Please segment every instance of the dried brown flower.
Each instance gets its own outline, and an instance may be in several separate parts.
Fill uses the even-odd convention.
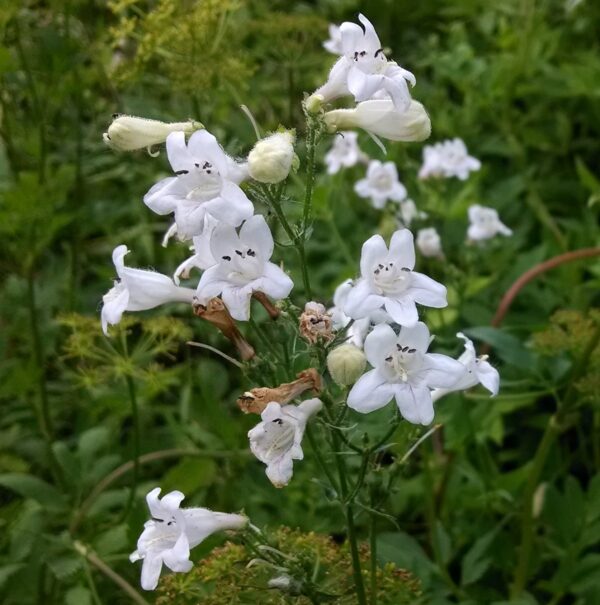
[[[300,317],[299,324],[299,329],[301,336],[311,344],[315,344],[320,340],[327,343],[332,341],[334,337],[332,326],[332,320],[331,315],[322,304],[314,302],[308,302],[305,306],[304,310]]]

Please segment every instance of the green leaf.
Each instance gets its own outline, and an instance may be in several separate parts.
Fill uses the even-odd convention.
[[[81,569],[82,565],[82,559],[77,555],[73,554],[71,555],[67,555],[56,557],[49,557],[47,561],[48,566],[54,575],[58,580],[65,580]]]
[[[433,531],[433,539],[435,548],[443,564],[445,565],[450,561],[452,554],[452,550],[450,537],[440,521],[436,520]]]
[[[111,528],[100,535],[94,543],[94,549],[99,555],[103,556],[112,554],[126,550],[129,544],[128,533],[128,528],[124,523]]]
[[[0,474],[0,485],[17,493],[25,498],[30,498],[35,500],[45,507],[51,509],[61,510],[65,508],[66,504],[65,498],[55,487],[43,480],[28,474],[14,473]]]
[[[68,590],[65,596],[65,605],[92,605],[93,601],[91,592],[85,587],[81,585],[78,585]]]
[[[192,493],[200,488],[210,485],[214,480],[216,476],[217,467],[214,461],[208,458],[188,458],[181,461],[169,470],[161,482],[162,487],[165,492],[177,489],[185,493]]]
[[[391,562],[395,564],[399,567],[411,571],[425,582],[432,577],[435,573],[436,568],[423,549],[414,538],[403,532],[384,532],[378,536],[377,540],[378,548],[378,557],[381,563]]]
[[[498,529],[494,529],[478,539],[467,552],[463,558],[461,572],[461,585],[465,586],[473,583],[480,579],[490,566],[492,559],[490,556],[486,556],[493,541],[497,534]]]
[[[10,564],[0,567],[0,588],[2,588],[7,581],[13,575],[25,567],[25,563],[13,563],[15,564]]]

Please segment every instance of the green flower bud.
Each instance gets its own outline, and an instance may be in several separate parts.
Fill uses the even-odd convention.
[[[251,177],[259,182],[272,184],[280,182],[287,177],[294,161],[294,148],[295,136],[293,131],[286,131],[282,132],[278,132],[258,141],[248,156],[248,171]]]
[[[352,344],[342,344],[330,352],[327,357],[327,366],[330,374],[335,382],[341,386],[353,385],[364,372],[366,365],[366,357],[361,349]]]

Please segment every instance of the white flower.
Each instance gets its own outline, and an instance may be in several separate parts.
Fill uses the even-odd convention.
[[[204,127],[201,123],[191,120],[186,122],[168,123],[157,120],[125,115],[116,115],[103,138],[104,142],[115,150],[122,151],[132,151],[145,148],[150,148],[154,145],[163,144],[169,134],[178,131],[183,131],[186,135]]]
[[[334,137],[332,146],[326,154],[324,158],[327,168],[328,174],[337,174],[342,167],[351,167],[360,162],[364,162],[368,161],[368,156],[361,151],[358,145],[358,133],[351,131],[337,132],[338,136]]]
[[[429,116],[421,103],[412,100],[406,110],[397,110],[392,101],[388,100],[372,100],[361,102],[353,109],[338,109],[326,112],[324,116],[324,120],[330,132],[355,128],[360,128],[372,134],[394,141],[423,141],[431,135],[431,124]]]
[[[323,42],[323,47],[329,52],[333,54],[339,55],[343,55],[341,30],[340,27],[334,24],[330,24],[328,28],[329,34],[329,39]]]
[[[443,177],[447,178],[456,177],[462,180],[466,180],[472,171],[477,171],[481,168],[481,164],[479,160],[469,155],[465,143],[459,138],[443,141],[430,146],[425,146],[423,150],[423,163],[419,171],[419,178],[424,179],[431,177]]]
[[[174,572],[189,572],[194,564],[189,560],[190,550],[199,544],[210,535],[218,531],[243,529],[247,524],[249,519],[241,515],[216,512],[203,508],[194,508],[180,509],[180,504],[185,497],[183,493],[176,491],[171,492],[159,499],[161,488],[156,488],[147,494],[146,499],[152,518],[145,523],[143,531],[138,541],[136,550],[130,556],[131,563],[143,559],[141,585],[144,590],[154,590],[157,586],[163,563]]]
[[[388,200],[399,202],[406,198],[407,192],[405,187],[399,180],[396,165],[392,162],[383,163],[378,160],[371,160],[368,167],[366,178],[359,180],[354,187],[355,192],[361,197],[366,198],[370,198],[373,206],[378,209],[383,209]]]
[[[276,299],[286,298],[293,287],[293,282],[285,272],[269,260],[273,252],[274,244],[272,235],[264,218],[260,215],[256,215],[243,223],[238,235],[233,226],[221,225],[214,230],[210,243],[212,254],[217,263],[205,271],[201,277],[197,290],[197,296],[201,305],[220,294],[233,319],[248,321],[250,310],[250,300],[253,292],[260,291]]]
[[[405,199],[400,202],[400,208],[397,214],[398,223],[402,227],[408,228],[414,219],[422,219],[427,217],[426,213],[418,210],[415,203],[412,199]]]
[[[293,474],[293,460],[303,460],[303,452],[301,443],[308,420],[320,411],[323,404],[319,399],[314,398],[302,402],[299,406],[291,405],[282,406],[276,402],[269,403],[261,414],[262,421],[248,432],[251,451],[259,460],[267,465],[266,475],[275,487],[282,487],[288,484]]]
[[[372,325],[385,322],[390,323],[394,320],[382,309],[377,309],[364,318],[356,319],[346,331],[346,342],[356,345],[357,347],[362,348],[364,340]],[[353,320],[343,311],[347,297],[353,286],[352,280],[348,279],[341,283],[336,289],[334,293],[333,300],[334,305],[329,311],[331,315],[333,328],[338,331],[344,329]]]
[[[196,268],[204,271],[217,263],[213,256],[210,246],[210,242],[214,231],[221,223],[208,214],[204,217],[204,223],[201,234],[193,237],[193,243],[191,247],[193,254],[176,268],[173,279],[177,285],[181,278],[187,279],[192,269]]]
[[[502,223],[499,218],[498,213],[495,209],[478,205],[473,205],[469,207],[468,212],[470,223],[467,234],[469,240],[477,241],[491,239],[498,234],[508,236],[512,235],[512,230]]]
[[[239,165],[222,150],[215,137],[203,129],[193,133],[186,145],[184,132],[176,132],[169,135],[166,141],[168,159],[176,175],[159,181],[144,195],[144,203],[157,214],[164,215],[174,213],[177,232],[179,239],[189,239],[201,233],[204,223],[204,219],[207,214],[218,220],[235,227],[253,214],[253,205],[238,184],[246,175],[244,167]]]
[[[295,134],[289,131],[275,133],[258,141],[248,156],[248,171],[251,177],[256,180],[263,183],[278,183],[288,177],[295,156],[294,149]]]
[[[414,75],[386,58],[378,36],[369,20],[360,13],[359,18],[361,25],[345,21],[340,27],[341,45],[342,55],[334,65],[325,84],[314,93],[323,103],[345,95],[351,94],[357,102],[366,101],[379,91],[385,91],[390,97],[395,107],[400,111],[407,110],[411,100],[408,83],[414,86],[416,82]]]
[[[416,245],[421,253],[426,257],[441,257],[443,254],[441,246],[441,238],[434,226],[429,228],[420,229],[417,233]]]
[[[394,398],[403,417],[410,423],[428,425],[433,421],[434,413],[430,388],[445,388],[458,380],[464,374],[464,365],[445,355],[427,353],[430,340],[429,330],[422,321],[410,328],[402,327],[398,336],[386,323],[376,326],[366,339],[364,349],[367,359],[374,369],[363,375],[350,391],[347,402],[348,406],[362,413],[366,413],[379,409],[387,404]]]
[[[191,303],[195,294],[193,289],[180,287],[174,284],[171,278],[165,275],[152,271],[126,267],[124,263],[124,257],[129,251],[125,245],[120,245],[114,249],[112,257],[119,279],[103,298],[103,305],[101,313],[101,322],[104,333],[108,336],[108,325],[115,325],[120,322],[123,312],[147,310],[171,302],[182,302]]]
[[[457,337],[465,340],[464,351],[457,360],[464,366],[465,371],[461,377],[455,382],[446,388],[435,389],[432,394],[434,402],[450,392],[466,390],[481,383],[493,396],[497,395],[499,388],[499,372],[487,361],[488,355],[477,357],[473,342],[462,333],[458,332]]]
[[[447,306],[446,289],[443,285],[424,275],[412,270],[415,263],[415,253],[412,233],[405,228],[394,233],[391,239],[389,250],[380,234],[373,236],[363,244],[360,265],[362,277],[348,294],[343,310],[350,317],[360,319],[383,307],[396,323],[405,326],[413,326],[419,321],[415,302],[430,307],[441,308]]]

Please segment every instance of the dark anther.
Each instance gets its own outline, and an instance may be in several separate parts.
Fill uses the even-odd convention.
[[[202,167],[204,169],[208,168],[212,168],[212,164],[210,162],[206,161],[205,161]]]
[[[207,170],[207,172],[206,170],[207,174],[211,174],[211,170]]]
[[[153,521],[161,523],[165,521],[162,519],[152,517],[152,519]]]
[[[402,348],[400,344],[396,344],[397,349],[398,351],[402,351]]]
[[[385,271],[389,271],[389,267],[385,267]]]
[[[359,53],[361,57],[364,57],[367,53],[367,52],[363,50],[364,51],[362,51]]]
[[[382,264],[378,264],[379,269],[385,268],[384,267],[384,265]]]
[[[239,250],[235,250],[235,253],[240,256],[243,256],[243,253]]]
[[[390,356],[384,359],[386,360],[384,361],[391,362],[393,358],[391,357],[393,356]]]
[[[374,271],[375,275],[379,275],[380,271],[381,270],[377,269]]]
[[[357,61],[358,59],[358,51],[355,51],[354,56],[354,60]]]
[[[277,418],[272,421],[272,422],[277,424],[282,425],[283,423],[283,422],[281,418]]]
[[[171,521],[170,521],[166,524],[169,526],[171,526],[173,522]]]
[[[410,272],[411,271],[410,269],[406,267],[402,267],[402,269],[401,270],[406,272]]]
[[[175,174],[177,176],[187,174],[190,172],[187,170],[178,170],[180,171],[175,171],[174,175]]]
[[[107,139],[111,140],[111,137],[106,133],[105,135]]]
[[[227,255],[223,256],[222,255],[222,259],[227,261],[231,261],[231,257]]]
[[[410,348],[412,349],[408,349],[408,353],[412,353],[411,354],[416,352],[416,349],[414,348]]]
[[[366,29],[363,23],[357,18],[358,22],[359,20],[358,24],[362,30],[364,35],[366,35]]]
[[[247,251],[247,255],[251,257],[255,257],[256,255],[255,251],[251,250],[253,249],[248,249]]]
[[[117,119],[122,114],[117,113],[113,113],[112,116],[113,119]]]
[[[377,50],[374,55],[375,59],[377,57],[379,53],[382,53],[383,55],[384,50],[385,49],[381,48]]]
[[[199,163],[195,163],[195,167],[199,168],[200,166],[200,164]]]

